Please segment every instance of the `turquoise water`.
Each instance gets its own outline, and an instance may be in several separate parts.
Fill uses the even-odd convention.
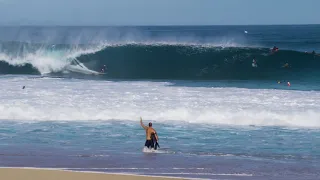
[[[154,128],[158,131],[161,149],[155,154],[142,154],[145,132],[137,122],[123,121],[71,122],[39,122],[21,123],[9,121],[3,121],[0,131],[1,137],[1,166],[10,166],[44,167],[94,171],[130,173],[194,177],[228,179],[236,179],[243,176],[251,179],[262,179],[266,178],[279,179],[299,179],[303,177],[315,178],[319,176],[320,158],[319,148],[320,144],[320,131],[316,129],[307,129],[279,127],[260,127],[250,126],[238,127],[232,126],[179,123],[160,123],[154,122]]]

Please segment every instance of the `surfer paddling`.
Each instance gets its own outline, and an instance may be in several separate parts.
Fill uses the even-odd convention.
[[[140,123],[142,127],[146,130],[146,138],[145,147],[150,148],[148,149],[153,148],[156,150],[158,146],[159,148],[158,140],[158,136],[155,130],[152,126],[152,124],[153,123],[149,122],[148,126],[145,126],[142,121],[142,119],[140,116]]]
[[[316,56],[320,56],[320,54],[317,54],[314,50],[310,53],[306,51],[305,53],[314,55],[314,58]]]

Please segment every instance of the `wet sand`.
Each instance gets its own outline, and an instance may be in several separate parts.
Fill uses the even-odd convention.
[[[181,178],[173,178],[146,176],[133,175],[115,174],[96,173],[86,172],[79,172],[59,170],[49,169],[42,169],[20,168],[0,168],[0,179],[3,180],[145,180],[149,179],[154,180],[172,180],[183,179]]]

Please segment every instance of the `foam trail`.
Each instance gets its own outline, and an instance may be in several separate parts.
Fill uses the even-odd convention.
[[[5,120],[30,121],[41,121],[45,120],[60,121],[73,121],[120,120],[128,120],[137,121],[140,116],[146,119],[154,120],[159,122],[172,121],[181,121],[190,123],[240,125],[279,126],[320,127],[320,113],[318,110],[320,107],[320,92],[311,92],[276,90],[262,90],[231,88],[172,87],[167,83],[145,82],[123,82],[89,81],[74,80],[70,81],[62,81],[58,79],[43,78],[39,79],[29,79],[18,77],[20,78],[0,78],[0,84],[7,84],[0,91],[1,96],[0,101],[0,119]],[[25,89],[21,90],[22,85],[26,85]]]

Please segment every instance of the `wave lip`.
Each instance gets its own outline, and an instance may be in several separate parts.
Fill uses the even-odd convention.
[[[91,54],[96,52],[104,48],[104,45],[99,44],[91,47],[81,46],[75,46],[65,45],[61,47],[53,45],[30,44],[22,43],[23,44],[18,43],[13,45],[13,47],[5,47],[5,46],[0,49],[0,74],[47,74],[64,71],[66,67],[70,65],[74,59],[80,56],[83,56],[87,54]]]

